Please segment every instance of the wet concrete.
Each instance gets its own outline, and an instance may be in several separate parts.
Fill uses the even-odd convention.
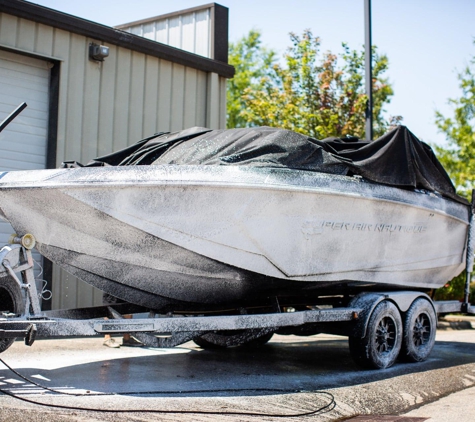
[[[83,339],[39,340],[31,347],[24,346],[22,342],[17,342],[0,357],[20,373],[40,384],[61,392],[79,396],[53,393],[27,383],[0,364],[0,388],[26,399],[44,403],[72,407],[68,409],[43,407],[0,394],[0,421],[86,421],[181,421],[185,420],[202,421],[215,420],[244,421],[252,420],[275,421],[283,418],[268,416],[222,415],[231,412],[285,415],[303,414],[331,404],[330,396],[319,391],[329,392],[335,397],[335,404],[325,412],[304,419],[330,421],[366,414],[401,414],[475,384],[475,330],[438,331],[436,346],[429,360],[418,364],[397,364],[391,368],[379,371],[361,370],[352,362],[345,337],[322,335],[309,337],[275,336],[268,345],[260,349],[233,348],[224,350],[203,350],[191,343],[171,349],[131,348],[110,349],[103,346],[101,337]],[[183,411],[216,412],[215,415],[178,413]],[[114,413],[83,411],[73,408],[110,410]]]
[[[425,417],[430,414],[429,422],[449,422],[458,421],[462,422],[475,420],[475,406],[472,405],[475,394],[475,386],[456,393],[452,394],[434,402],[429,403],[406,414],[404,416],[410,418]]]

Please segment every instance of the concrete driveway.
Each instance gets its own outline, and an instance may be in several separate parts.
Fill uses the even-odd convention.
[[[103,346],[101,337],[57,340],[37,340],[31,348],[18,341],[0,357],[6,363],[31,380],[65,394],[54,393],[28,383],[0,364],[0,388],[23,399],[59,406],[67,406],[71,409],[45,407],[19,400],[4,394],[0,396],[0,421],[165,421],[257,421],[289,420],[292,415],[301,415],[326,407],[322,412],[309,416],[301,416],[294,419],[330,421],[366,414],[387,415],[400,414],[475,384],[475,330],[438,330],[436,345],[429,360],[418,364],[398,364],[386,370],[361,370],[352,362],[345,337],[322,335],[309,337],[275,336],[269,344],[259,349],[234,348],[223,350],[202,350],[191,342],[172,349],[130,348],[110,349]],[[78,410],[80,408],[109,410],[113,413]],[[215,412],[215,414],[182,413],[181,412]],[[254,413],[262,416],[250,416],[245,413]]]

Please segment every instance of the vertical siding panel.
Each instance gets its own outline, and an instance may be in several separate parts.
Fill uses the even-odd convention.
[[[17,47],[24,50],[30,51],[34,51],[36,30],[36,25],[33,21],[22,19],[19,20],[18,32]]]
[[[137,52],[132,52],[131,77],[130,81],[129,122],[127,145],[130,145],[143,138],[143,126],[144,104],[145,63],[145,55]]]
[[[185,77],[184,104],[184,115],[183,128],[193,127],[197,125],[196,119],[197,111],[197,77],[198,71],[194,69],[190,68],[186,68]]]
[[[61,282],[60,287],[59,308],[64,309],[69,309],[77,307],[77,285],[79,281],[77,278],[71,275],[64,270],[59,269]]]
[[[81,156],[81,160],[85,163],[96,157],[97,152],[99,115],[99,101],[100,83],[102,68],[102,62],[97,62],[91,61],[85,58],[85,74],[83,96],[82,109],[83,119],[82,123]],[[89,41],[85,44],[89,45]]]
[[[76,34],[71,34],[69,41],[69,62],[67,78],[68,80],[66,102],[67,111],[66,120],[65,143],[65,158],[68,160],[75,160],[84,161],[84,157],[81,156],[81,146],[83,138],[82,134],[85,70],[85,61],[87,58],[87,49],[85,38]],[[62,307],[65,308],[77,307],[78,285],[80,281],[63,270],[61,277],[62,291]]]
[[[59,64],[60,68],[58,109],[57,154],[57,166],[65,159],[67,118],[68,112],[67,103],[69,83],[69,64],[70,42],[70,33],[59,29],[53,29],[53,55],[64,60]],[[68,304],[74,306],[71,300],[71,292],[77,282],[73,277],[56,265],[53,265],[52,286],[53,295],[52,302],[52,309],[68,308]]]
[[[179,48],[200,55],[210,58],[210,16],[212,8],[210,7],[196,12],[186,13],[179,16],[168,18],[163,18],[148,24],[138,24],[125,28],[120,29],[150,39]]]
[[[97,156],[98,144],[99,106],[99,100],[101,75],[104,62],[98,62],[90,61],[88,57],[88,46],[91,41],[81,36],[78,40],[82,45],[81,50],[84,54],[78,57],[79,62],[82,62],[84,76],[83,85],[81,138],[80,142],[81,148],[81,161],[85,163]],[[88,284],[76,278],[76,288],[75,307],[83,307],[90,306],[95,288]]]
[[[114,129],[113,150],[117,150],[123,148],[128,145],[128,121],[129,109],[131,62],[131,51],[123,48],[118,48],[118,55],[116,81],[115,87],[116,93],[116,100],[114,104]]]
[[[96,288],[93,288],[92,297],[92,306],[101,306],[103,303],[103,292],[100,290]],[[90,301],[88,306],[91,306],[91,302]]]
[[[206,120],[207,122],[206,126],[211,129],[219,129],[219,76],[215,73],[208,73],[207,94],[207,116]]]
[[[87,307],[91,306],[92,298],[93,300],[94,290],[98,290],[92,286],[80,280],[78,280],[76,296],[76,302],[74,307]]]
[[[0,36],[1,44],[5,46],[9,46],[13,47],[17,45],[17,40],[18,18],[4,13],[0,13]]]
[[[69,80],[68,75],[69,73],[70,33],[58,29],[54,29],[53,48],[53,55],[64,60],[60,64],[59,90],[58,107],[58,121],[57,144],[57,167],[62,161],[66,160],[65,156],[66,142],[66,119],[68,114],[67,103]]]
[[[158,91],[159,95],[158,102],[158,131],[171,131],[171,115],[172,93],[172,66],[171,62],[160,60],[159,79],[159,87]]]
[[[117,64],[117,48],[111,47],[109,51],[109,57],[101,62],[90,61],[86,56],[85,61],[85,83],[83,109],[83,124],[82,159],[86,162],[97,156],[112,152],[113,138],[113,116],[115,92],[115,79]],[[102,304],[102,291],[78,279],[77,287],[76,307],[84,307]],[[91,40],[85,40],[87,49]]]
[[[98,141],[98,148],[96,154],[98,156],[105,155],[113,152],[114,128],[114,107],[116,100],[116,94],[115,85],[117,68],[118,48],[110,45],[109,56],[102,64],[99,103],[99,118]]]
[[[206,127],[207,123],[206,118],[206,109],[207,87],[207,73],[205,72],[199,71],[197,75],[197,87],[196,110],[196,125],[199,126]]]
[[[159,131],[157,122],[158,116],[158,101],[160,94],[158,87],[159,63],[158,58],[151,57],[147,57],[145,70],[144,95],[144,107],[143,130],[144,137],[150,136]]]
[[[53,28],[42,24],[37,24],[36,30],[35,43],[35,52],[48,56],[53,55]]]
[[[68,76],[69,81],[67,89],[67,104],[66,143],[65,154],[67,160],[78,160],[83,161],[81,154],[82,128],[83,120],[83,106],[84,96],[85,74],[86,46],[84,40],[85,38],[72,33],[70,40],[70,50]]]
[[[51,302],[52,300],[51,307],[53,309],[58,309],[61,307],[61,303],[62,291],[61,293],[62,284],[59,280],[61,275],[60,272],[61,272],[60,268],[56,265],[53,265],[52,276],[52,297]]]
[[[184,126],[183,124],[184,108],[184,97],[185,71],[185,67],[177,64],[173,64],[172,81],[171,121],[171,131],[183,130]]]
[[[226,102],[227,96],[226,98],[227,83],[226,78],[220,77],[220,91],[219,120],[219,128],[221,129],[225,129],[226,127]]]

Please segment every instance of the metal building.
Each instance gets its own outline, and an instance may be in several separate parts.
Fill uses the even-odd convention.
[[[95,157],[124,147],[158,131],[173,131],[194,126],[225,129],[226,109],[226,79],[233,76],[234,70],[227,62],[227,36],[228,18],[227,9],[214,3],[172,15],[188,15],[207,16],[207,31],[192,31],[199,36],[192,44],[198,47],[204,38],[208,54],[198,55],[151,39],[82,19],[28,2],[19,0],[0,0],[0,121],[24,100],[29,106],[0,135],[0,170],[56,168],[65,160],[77,160],[85,163]],[[49,263],[44,261],[44,276],[53,292],[53,300],[44,303],[44,308],[68,308],[101,304],[103,294]],[[90,45],[108,46],[108,56],[100,60],[90,59]],[[0,223],[0,243],[5,244],[12,230],[6,223]],[[184,30],[180,46],[186,45],[190,32]],[[205,49],[200,47],[195,53],[203,53]]]
[[[228,33],[228,9],[215,3],[205,5],[154,17],[117,26],[115,28],[162,43],[206,57],[220,61],[227,62],[228,52],[227,36],[223,35]]]

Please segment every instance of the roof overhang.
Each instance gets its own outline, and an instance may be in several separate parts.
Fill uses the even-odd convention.
[[[215,60],[210,59],[191,53],[114,28],[64,13],[22,0],[0,0],[0,12],[5,13],[85,36],[100,41],[135,51],[206,72],[212,72],[226,78],[232,78],[235,72],[234,67],[228,64]]]

